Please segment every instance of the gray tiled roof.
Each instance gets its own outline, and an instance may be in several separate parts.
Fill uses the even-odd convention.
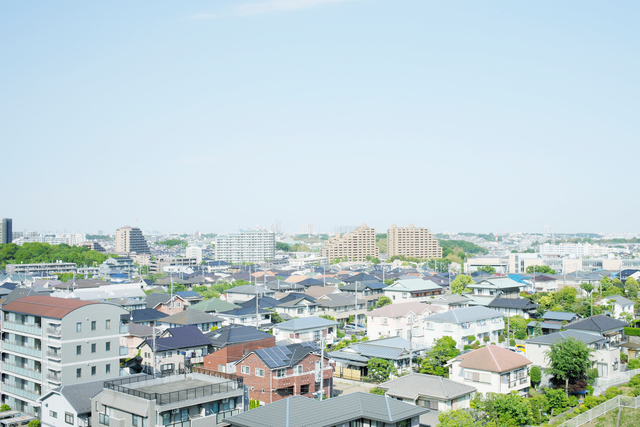
[[[381,384],[377,387],[387,390],[387,394],[394,397],[399,397],[411,399],[415,399],[419,397],[435,398],[441,400],[449,400],[467,394],[475,392],[476,388],[441,377],[432,375],[412,373]]]
[[[319,317],[314,316],[310,317],[293,319],[285,322],[280,323],[275,326],[275,329],[290,330],[301,330],[317,328],[334,326],[338,324],[336,321],[329,320]]]
[[[446,323],[455,323],[457,324],[486,319],[499,317],[503,317],[503,314],[495,310],[480,306],[471,307],[455,309],[440,313],[434,314],[425,318],[425,321],[432,321]]]
[[[337,425],[362,418],[388,423],[392,423],[418,416],[427,412],[427,409],[399,401],[390,397],[358,392],[322,401],[318,401],[301,396],[295,396],[275,402],[229,418],[224,420],[232,426],[251,427],[323,427]]]
[[[590,333],[572,330],[563,331],[537,337],[526,340],[526,343],[539,344],[552,345],[566,338],[572,337],[582,341],[586,344],[588,344],[604,340],[604,339],[601,335]]]
[[[625,321],[619,320],[603,315],[597,315],[574,322],[565,326],[566,329],[573,330],[578,330],[603,332],[628,326]]]
[[[546,320],[570,321],[577,317],[576,313],[566,312],[560,312],[548,311],[543,314],[542,318]]]

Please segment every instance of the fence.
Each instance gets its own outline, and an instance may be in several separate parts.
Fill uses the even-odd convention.
[[[578,427],[593,420],[618,407],[626,407],[634,409],[638,409],[640,406],[640,397],[618,396],[607,401],[580,415],[557,426],[558,427]]]
[[[594,382],[594,386],[605,387],[617,384],[625,383],[630,381],[631,377],[637,374],[640,374],[640,369],[636,369],[623,372],[619,372],[603,377],[596,378]]]

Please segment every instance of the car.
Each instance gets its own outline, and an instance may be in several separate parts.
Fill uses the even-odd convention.
[[[517,344],[515,347],[517,351],[521,352],[522,354],[526,354],[526,352],[525,345],[521,344]]]
[[[345,331],[364,331],[367,329],[362,325],[360,324],[350,323],[344,326]]]

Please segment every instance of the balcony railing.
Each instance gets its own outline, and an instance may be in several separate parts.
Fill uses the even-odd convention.
[[[30,400],[35,401],[40,398],[40,394],[35,391],[36,390],[32,390],[25,388],[21,388],[11,385],[7,383],[3,383],[2,388],[3,386],[3,392],[11,393],[25,398]]]
[[[41,381],[42,377],[42,372],[37,370],[22,366],[19,366],[11,363],[3,362],[2,365],[4,371],[15,373],[19,375],[25,376],[36,380]]]
[[[47,350],[46,355],[49,357],[57,359],[61,359],[61,351],[55,351]]]
[[[61,328],[47,328],[46,331],[49,335],[61,336]]]
[[[3,350],[11,351],[25,355],[36,357],[41,357],[41,349],[26,345],[18,344],[6,341],[3,341]]]
[[[128,347],[120,346],[119,349],[119,355],[122,356],[127,356],[129,352],[129,351]]]
[[[61,382],[61,375],[48,373],[46,376],[47,379],[51,381],[57,382]]]
[[[12,322],[10,321],[3,321],[3,327],[4,329],[16,331],[41,336],[42,332],[41,331],[41,326],[29,324]]]
[[[121,324],[119,327],[119,332],[120,334],[124,334],[128,333],[128,329],[129,329],[127,324]]]

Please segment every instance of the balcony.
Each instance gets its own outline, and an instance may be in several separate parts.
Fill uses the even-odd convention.
[[[19,323],[8,321],[3,321],[3,329],[8,330],[15,331],[40,336],[42,335],[42,328],[38,325],[33,325],[29,324]]]
[[[61,360],[61,352],[60,350],[56,351],[47,350],[46,355],[51,358]]]
[[[13,343],[5,341],[3,343],[3,350],[10,351],[24,355],[40,358],[42,353],[40,348],[35,348],[30,346]]]
[[[120,324],[119,328],[119,332],[120,334],[124,334],[128,333],[128,325],[126,324]]]
[[[120,346],[119,349],[119,355],[122,356],[128,356],[129,351],[128,347]]]
[[[35,401],[40,398],[40,394],[35,391],[36,390],[32,390],[25,388],[21,388],[5,383],[1,384],[3,388],[3,392],[11,393],[18,396],[28,399],[32,401]]]
[[[46,376],[47,380],[59,383],[61,383],[61,376],[60,374],[56,374],[48,373]]]
[[[48,335],[61,336],[61,328],[47,328],[46,331]]]
[[[42,375],[41,371],[37,371],[37,370],[5,362],[2,362],[3,371],[7,372],[11,372],[20,375],[25,376],[38,381],[42,381]]]

